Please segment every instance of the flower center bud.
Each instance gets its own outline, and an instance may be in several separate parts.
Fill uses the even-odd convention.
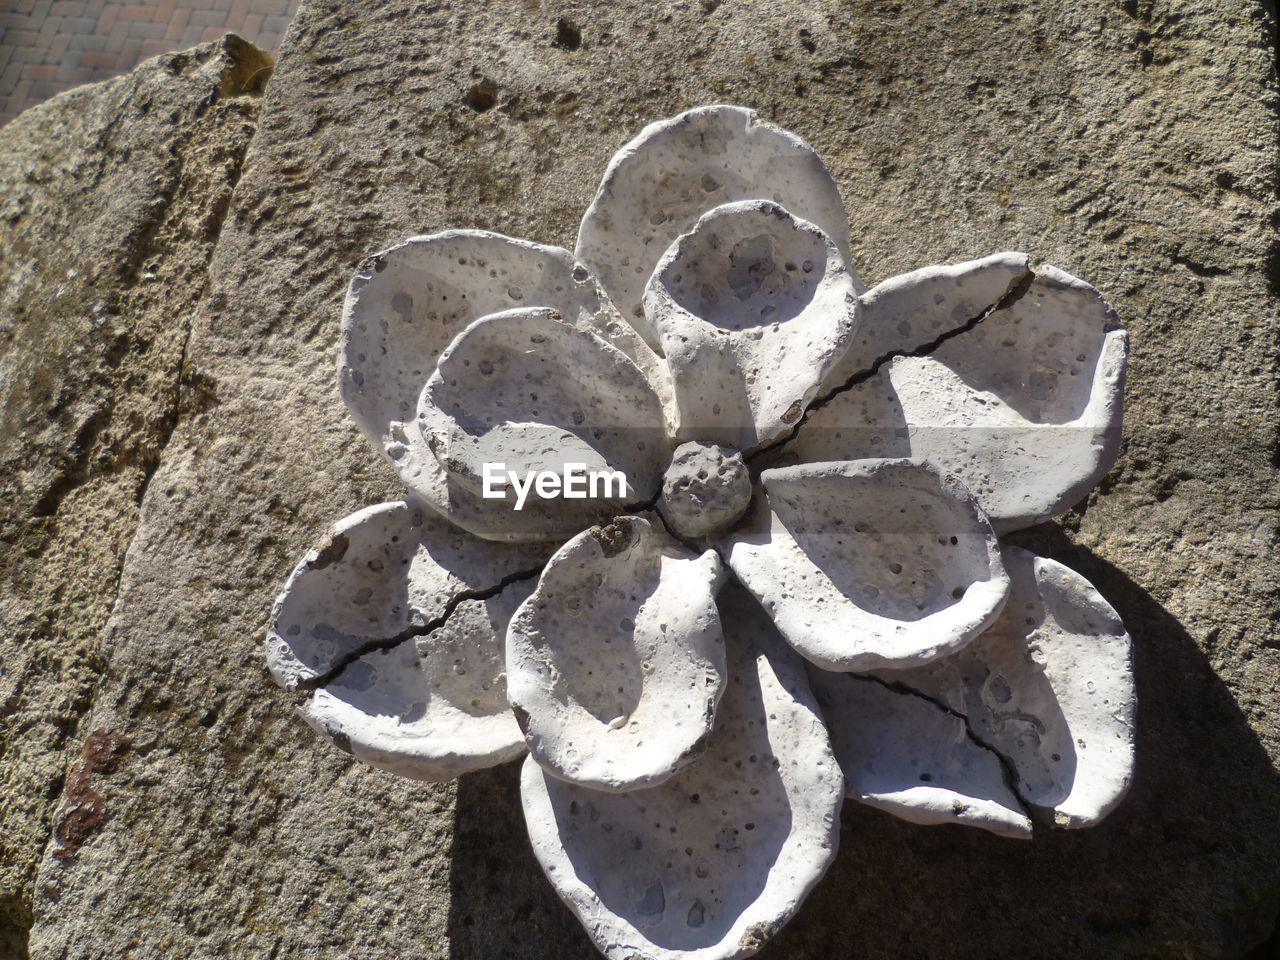
[[[740,452],[734,448],[703,442],[689,442],[678,447],[665,474],[659,507],[670,526],[680,537],[703,538],[725,530],[741,517],[749,505],[752,493],[749,473]]]

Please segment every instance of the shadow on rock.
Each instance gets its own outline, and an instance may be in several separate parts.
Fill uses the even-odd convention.
[[[1136,774],[1130,793],[1111,816],[1097,828],[1071,832],[1038,828],[1033,842],[1004,839],[961,826],[921,827],[849,801],[844,808],[840,854],[793,921],[759,955],[762,960],[825,960],[837,956],[902,960],[1077,960],[1081,957],[1255,960],[1270,956],[1280,905],[1280,777],[1229,690],[1186,630],[1123,572],[1069,541],[1056,526],[1046,525],[1017,535],[1017,544],[1064,563],[1087,577],[1120,613],[1133,638],[1139,700]],[[589,960],[598,956],[573,916],[554,893],[530,852],[519,801],[518,763],[463,778],[459,786],[452,866],[451,957],[460,960],[485,958]]]

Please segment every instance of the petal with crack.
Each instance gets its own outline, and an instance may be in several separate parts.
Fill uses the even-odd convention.
[[[1062,514],[1085,495],[1115,462],[1120,436],[1127,340],[1112,311],[1094,288],[1048,265],[1037,269],[1030,283],[1016,286],[1006,303],[970,329],[920,356],[897,356],[870,377],[816,409],[787,447],[787,454],[803,460],[905,455],[930,460],[962,478],[1001,534]],[[992,294],[1015,271],[1012,263],[978,269],[979,260],[949,295],[945,284],[923,270],[885,283],[864,297],[863,328],[908,316],[910,302],[922,305],[912,323],[930,333],[940,325],[959,330],[977,298],[966,294],[984,283]],[[889,284],[896,287],[877,298],[877,291]]]
[[[916,670],[879,672],[882,679],[901,682],[966,716],[974,735],[1009,759],[1018,775],[1017,791],[1033,811],[1046,811],[1056,826],[1072,828],[1094,825],[1110,812],[1127,791],[1132,776],[1135,693],[1132,675],[1130,639],[1118,614],[1082,576],[1059,563],[1018,548],[1005,547],[1004,560],[1013,585],[1004,611],[993,627],[957,655]]]
[[[575,255],[594,270],[614,303],[656,349],[660,346],[659,331],[646,319],[641,300],[653,270],[668,247],[708,210],[736,200],[769,199],[818,226],[834,242],[844,264],[849,264],[849,229],[845,209],[834,180],[812,148],[792,134],[757,118],[754,110],[722,105],[697,108],[648,126],[613,157],[579,231]]]
[[[670,455],[661,401],[638,366],[592,332],[567,324],[552,310],[532,308],[489,315],[471,325],[444,351],[420,398],[418,423],[427,444],[449,476],[448,501],[442,506],[456,523],[484,538],[543,539],[571,536],[589,524],[620,512],[626,505],[654,497]],[[553,485],[520,487],[542,472],[563,478]],[[565,496],[564,476],[579,474],[575,489],[583,496]],[[490,467],[498,480],[487,485],[496,498],[485,495],[485,473]]]
[[[555,776],[603,790],[622,791],[660,783],[700,754],[711,729],[725,671],[724,644],[714,597],[722,579],[721,565],[714,551],[696,555],[673,540],[656,521],[640,517],[622,517],[605,526],[592,528],[572,539],[552,557],[533,594],[513,617],[507,639],[508,695],[521,720],[533,758]]]
[[[460,531],[419,505],[397,502],[372,506],[338,522],[324,547],[309,552],[292,574],[275,605],[267,642],[267,665],[277,682],[289,689],[326,683],[300,711],[308,722],[337,745],[376,766],[423,779],[443,779],[516,756],[522,751],[522,736],[505,702],[502,645],[509,614],[529,590],[546,553],[540,548],[487,542]]]
[[[1031,838],[1031,821],[1006,782],[999,757],[967,735],[964,719],[926,698],[868,676],[826,671],[810,665],[808,677],[829,729],[835,753],[845,774],[847,796],[909,821],[922,824],[964,823],[1007,837]]]
[[[790,430],[816,395],[825,374],[842,356],[851,334],[856,299],[854,283],[835,244],[818,228],[769,201],[753,200],[719,206],[702,217],[690,232],[680,236],[659,262],[645,295],[645,308],[659,332],[672,375],[680,439],[714,441],[748,452]]]
[[[578,917],[600,951],[611,960],[732,960],[754,954],[792,915],[835,857],[843,781],[798,658],[783,644],[750,595],[728,586],[719,599],[729,644],[729,677],[714,733],[702,758],[660,786],[621,794],[607,794],[555,779],[529,757],[522,774],[523,807],[535,854],[554,887]]]
[[[785,638],[808,659],[827,670],[849,671],[922,664],[963,647],[994,621],[1009,589],[995,535],[980,508],[954,478],[944,477],[931,465],[912,460],[866,460],[812,464],[764,471],[761,476],[767,500],[758,498],[748,525],[726,537],[730,567],[770,613]]]

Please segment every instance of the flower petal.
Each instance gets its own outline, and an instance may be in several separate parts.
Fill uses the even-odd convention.
[[[843,781],[798,659],[779,641],[759,606],[741,591],[729,586],[721,595],[721,608],[729,638],[730,678],[707,752],[694,764],[659,787],[622,794],[606,794],[554,779],[530,758],[523,769],[522,792],[525,815],[534,852],[552,884],[581,921],[599,950],[611,960],[731,960],[752,955],[789,919],[835,857]]]
[[[834,749],[846,778],[848,796],[909,821],[924,824],[960,823],[981,828],[1003,836],[1030,838],[1033,827],[1020,802],[1006,784],[999,756],[973,740],[966,732],[964,720],[931,701],[868,676],[826,671],[810,666],[809,679],[829,729]]]
[[[591,332],[563,323],[553,310],[533,308],[490,315],[471,325],[443,352],[419,402],[419,426],[429,447],[450,478],[445,501],[434,500],[458,524],[484,537],[515,539],[565,537],[656,493],[670,453],[660,400],[643,373],[624,355]],[[573,467],[580,473],[622,472],[621,482],[574,497],[563,496],[560,488],[526,488],[527,501],[519,496],[515,483],[493,484],[497,499],[484,496],[485,464],[516,473],[522,480],[541,470],[562,476]]]
[[[427,500],[443,503],[445,478],[413,423],[420,394],[442,351],[468,325],[483,316],[522,305],[556,309],[567,322],[594,331],[632,358],[654,381],[660,396],[670,397],[669,376],[659,358],[617,314],[590,273],[566,251],[480,230],[450,230],[407,240],[365,260],[351,283],[344,306],[339,381],[341,393],[360,429],[390,461],[410,490],[433,492]]]
[[[506,699],[502,643],[510,617],[535,586],[532,578],[511,584],[489,599],[462,601],[443,624],[423,637],[410,639],[384,651],[370,653],[350,663],[337,678],[318,690],[299,713],[309,725],[365,763],[409,778],[436,781],[445,780],[518,757],[526,751],[523,736]]]
[[[277,682],[289,689],[327,684],[302,711],[304,718],[335,743],[374,765],[425,779],[440,779],[516,756],[522,750],[520,733],[505,703],[501,644],[510,612],[528,590],[546,555],[540,548],[485,542],[458,530],[424,508],[404,501],[371,506],[337,523],[325,546],[309,552],[295,569],[275,605],[267,642],[267,665]],[[460,673],[448,652],[463,641],[473,646]],[[422,656],[415,651],[414,637],[421,637]]]
[[[846,350],[854,320],[855,284],[838,249],[821,230],[769,201],[753,200],[719,206],[702,217],[689,233],[680,236],[659,262],[645,295],[645,310],[659,331],[672,374],[680,439],[713,440],[748,452],[790,430],[818,391],[824,376]]]
[[[910,460],[866,460],[805,465],[764,471],[761,475],[768,502],[758,501],[749,526],[728,536],[729,564],[747,588],[762,602],[787,640],[808,659],[827,670],[847,671],[922,664],[958,649],[983,631],[998,615],[1009,587],[994,533],[973,498],[952,477],[943,478],[932,465]]]
[[[1008,532],[1059,515],[1081,499],[1113,465],[1120,440],[1127,341],[1110,308],[1094,288],[1052,267],[1038,267],[1028,287],[967,332],[950,339],[924,356],[898,356],[867,380],[816,410],[786,449],[801,460],[905,455],[930,460],[959,475],[986,511],[998,532]],[[880,300],[886,306],[863,312],[864,327],[907,313],[908,303],[938,298],[937,278],[920,277]],[[960,296],[966,284],[957,282],[957,297],[943,296],[932,312],[922,307],[916,325],[932,330],[930,316],[968,313],[975,298]],[[980,279],[994,290],[1013,264],[969,274],[970,287]]]
[[[1032,278],[1027,254],[1007,252],[955,264],[929,266],[887,279],[859,296],[856,329],[848,350],[828,376],[824,388],[829,389],[870,368],[877,359],[892,352],[910,352],[975,319]]]
[[[591,528],[568,542],[549,562],[534,593],[513,618],[507,637],[508,693],[524,728],[532,757],[555,776],[604,790],[617,791],[660,783],[700,754],[710,731],[725,672],[725,652],[714,596],[724,575],[714,550],[696,556],[668,536],[656,522],[640,517],[621,517],[606,526]]]
[[[820,227],[834,242],[844,263],[849,264],[849,230],[846,212],[834,181],[817,154],[798,137],[758,119],[753,110],[732,106],[711,106],[694,109],[649,125],[613,157],[598,191],[581,224],[575,254],[596,273],[612,300],[655,349],[659,347],[659,331],[647,321],[640,301],[654,268],[673,241],[713,207],[738,200],[770,199]]]
[[[957,655],[916,670],[880,672],[882,679],[904,683],[967,717],[975,736],[1009,759],[1018,774],[1017,792],[1032,809],[1050,812],[1055,826],[1072,828],[1093,825],[1111,811],[1127,790],[1132,776],[1135,691],[1132,677],[1130,639],[1118,615],[1085,578],[1059,563],[1009,546],[1003,556],[1013,585],[1005,610],[993,627]]]

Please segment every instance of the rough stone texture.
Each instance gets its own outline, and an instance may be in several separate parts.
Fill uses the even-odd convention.
[[[0,891],[0,956],[17,954],[30,922],[30,886],[41,850],[47,841],[66,766],[90,728],[80,726],[104,662],[97,641],[111,608],[124,554],[136,527],[139,505],[174,424],[187,340],[210,258],[255,122],[260,90],[271,69],[269,56],[230,36],[183,53],[154,58],[126,77],[64,94],[22,115],[0,132],[0,507]]]
[[[81,730],[127,734],[132,752],[91,778],[107,818],[72,859],[42,861],[32,956],[592,957],[591,944],[540,877],[524,836],[513,765],[433,787],[363,768],[308,733],[266,676],[260,651],[274,593],[307,545],[354,508],[398,496],[398,483],[346,417],[333,382],[342,291],[360,258],[408,236],[449,226],[480,227],[567,246],[609,156],[647,121],[714,100],[745,103],[809,141],[830,166],[851,214],[854,263],[869,283],[917,267],[1019,248],[1091,282],[1108,297],[1132,337],[1125,450],[1103,487],[1063,522],[1018,534],[1019,541],[1084,573],[1121,615],[1132,635],[1139,697],[1136,778],[1129,796],[1102,826],[1018,843],[960,827],[919,827],[850,803],[834,867],[763,957],[915,957],[994,958],[1039,957],[1242,957],[1272,934],[1280,906],[1277,678],[1279,674],[1277,528],[1274,18],[1269,5],[1243,0],[1080,2],[561,3],[501,2],[463,7],[315,0],[295,20],[214,259],[209,291],[187,351],[193,388],[146,496],[103,647],[105,672]]]

